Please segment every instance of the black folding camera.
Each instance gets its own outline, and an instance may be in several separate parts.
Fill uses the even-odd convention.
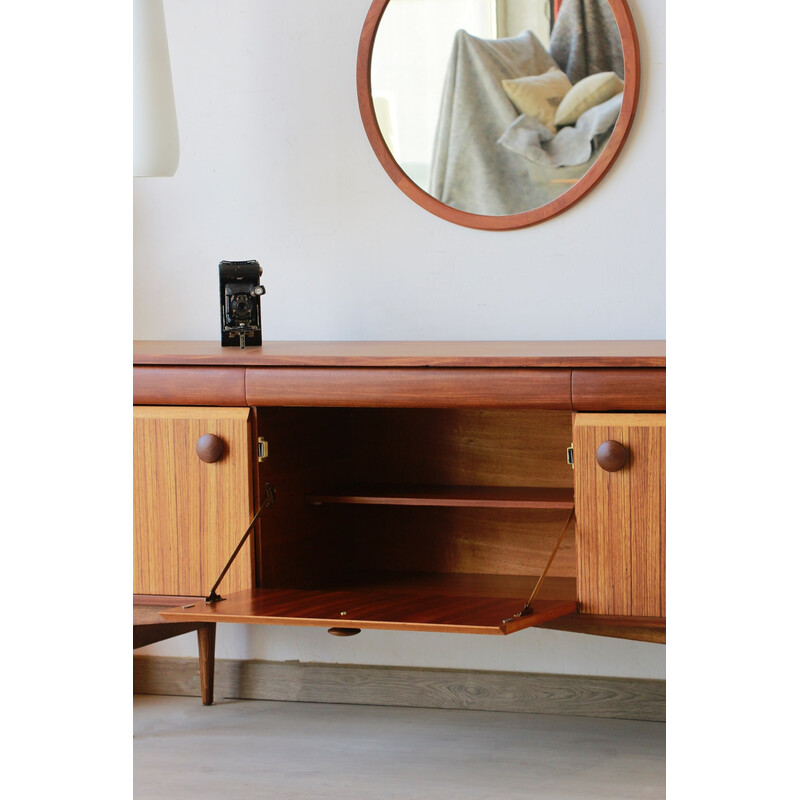
[[[239,346],[243,348],[248,345],[257,346],[262,345],[260,298],[265,292],[264,286],[260,285],[260,278],[263,272],[258,262],[253,260],[236,262],[226,261],[219,262],[220,303],[221,313],[221,346]]]

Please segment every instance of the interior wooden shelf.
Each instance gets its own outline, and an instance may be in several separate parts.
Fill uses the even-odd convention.
[[[351,486],[324,493],[307,495],[306,500],[313,504],[354,504],[455,507],[512,508],[519,509],[571,509],[574,502],[573,488],[511,487],[481,486]]]
[[[519,616],[537,580],[537,576],[524,576],[406,573],[358,575],[322,589],[283,588],[255,589],[234,593],[223,600],[210,605],[200,601],[159,612],[165,620],[176,622],[233,622],[238,623],[449,632],[504,635],[576,612],[575,579],[548,578],[543,582],[542,590],[532,604],[532,613]]]

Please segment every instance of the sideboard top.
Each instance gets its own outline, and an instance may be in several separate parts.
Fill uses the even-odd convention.
[[[134,342],[133,361],[135,365],[249,366],[348,367],[545,367],[549,368],[596,367],[664,368],[666,364],[666,346],[663,340],[533,341],[285,341],[265,342],[259,347],[223,347],[216,341],[160,341],[142,340]]]

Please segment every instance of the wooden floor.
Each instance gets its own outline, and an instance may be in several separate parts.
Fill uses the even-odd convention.
[[[241,700],[224,700],[205,708],[197,698],[135,695],[134,700],[134,800],[248,798],[322,800],[347,798],[375,800],[409,798],[475,800],[515,800],[648,799],[665,797],[665,727],[663,723],[494,712]]]

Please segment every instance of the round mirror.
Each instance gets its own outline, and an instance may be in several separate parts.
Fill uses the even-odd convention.
[[[637,38],[626,0],[373,0],[362,31],[357,64],[358,101],[365,130],[379,161],[397,186],[421,207],[453,223],[488,230],[510,230],[539,223],[562,212],[589,192],[610,168],[628,136],[638,98],[640,65]]]

